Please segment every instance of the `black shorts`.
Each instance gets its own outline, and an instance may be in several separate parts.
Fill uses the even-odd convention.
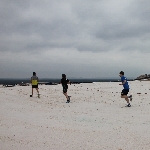
[[[122,97],[124,95],[127,95],[129,91],[129,89],[123,89],[121,93]]]
[[[67,88],[63,88],[63,93],[67,93]]]
[[[63,85],[63,93],[67,93],[68,85]]]
[[[32,85],[32,88],[38,88],[38,85]]]

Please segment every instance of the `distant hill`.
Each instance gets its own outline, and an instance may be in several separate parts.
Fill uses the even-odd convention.
[[[144,75],[140,75],[140,76],[135,79],[137,80],[141,80],[145,79],[150,80],[150,74],[146,74]]]

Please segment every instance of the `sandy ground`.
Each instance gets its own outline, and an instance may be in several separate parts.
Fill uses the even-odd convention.
[[[0,150],[149,150],[150,148],[150,81],[130,81],[129,83],[131,88],[129,94],[133,94],[133,100],[130,108],[124,107],[126,104],[125,100],[120,98],[120,93],[122,89],[118,82],[91,83],[77,84],[69,85],[68,95],[71,95],[71,103],[67,104],[64,96],[62,93],[62,89],[61,85],[40,85],[39,90],[41,94],[40,98],[37,98],[36,91],[34,91],[35,95],[30,98],[31,90],[31,86],[18,86],[5,88],[0,85]]]

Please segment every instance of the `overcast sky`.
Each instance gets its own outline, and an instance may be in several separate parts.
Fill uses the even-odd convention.
[[[132,77],[136,77],[142,74],[150,73],[150,0],[26,0],[1,0],[0,5],[0,78],[27,78],[31,77],[33,71],[37,72],[37,76],[40,78],[61,78],[61,74],[64,73],[69,77],[86,78],[115,78],[119,78],[118,74],[122,69],[128,78]]]

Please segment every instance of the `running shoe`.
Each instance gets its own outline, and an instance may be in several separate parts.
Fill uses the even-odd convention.
[[[131,107],[130,102],[129,104],[128,102],[127,107]]]

